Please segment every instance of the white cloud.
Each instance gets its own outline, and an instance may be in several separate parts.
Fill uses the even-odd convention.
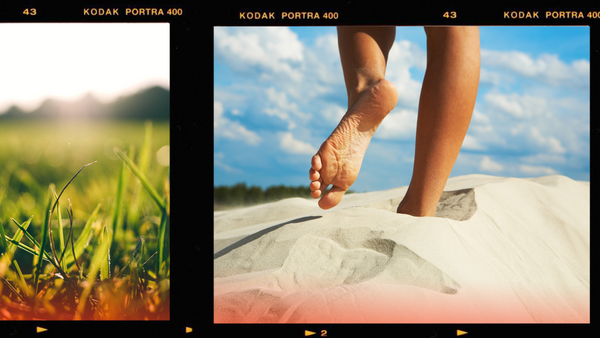
[[[491,147],[503,147],[507,145],[507,142],[504,135],[502,135],[502,131],[495,127],[490,124],[484,125],[479,125],[472,123],[470,127],[463,143],[464,148],[466,142],[475,142],[466,144],[473,146],[472,150],[481,150],[488,149]],[[472,141],[468,141],[471,136],[474,140]]]
[[[491,114],[485,114],[477,109],[474,109],[468,132],[463,142],[462,148],[470,150],[486,150],[490,146],[496,145],[497,146],[502,146],[506,144],[505,140],[501,136],[491,122]]]
[[[590,63],[586,60],[578,60],[571,63],[567,64],[560,60],[556,54],[542,54],[536,59],[525,53],[517,51],[494,51],[482,49],[481,54],[482,66],[509,70],[523,76],[536,79],[555,86],[562,85],[582,87],[589,86]]]
[[[297,103],[289,100],[285,92],[279,91],[272,87],[270,87],[265,92],[269,103],[275,106],[263,109],[265,113],[270,116],[275,116],[288,123],[288,130],[294,129],[297,125],[295,121],[292,118],[291,114],[298,118],[304,122],[307,122],[312,117],[308,114],[302,113],[299,108]]]
[[[313,146],[308,143],[298,140],[294,138],[291,132],[281,132],[280,135],[280,148],[288,153],[295,154],[304,154],[313,155],[318,151]]]
[[[519,103],[515,101],[510,99],[507,95],[491,93],[487,93],[484,97],[487,103],[494,107],[498,108],[504,112],[508,113],[516,117],[520,117],[524,114],[523,107]]]
[[[411,110],[403,109],[399,110],[395,109],[389,113],[379,127],[375,135],[376,138],[385,139],[399,139],[414,138],[416,134],[417,113]]]
[[[481,67],[480,72],[480,84],[482,84],[486,83],[495,86],[501,85],[505,79],[505,77],[502,73],[491,71],[486,68]]]
[[[524,162],[532,164],[566,164],[566,159],[564,155],[543,153],[539,153],[534,155],[523,157],[520,159]]]
[[[318,82],[324,84],[326,87],[320,89],[325,91],[327,87],[340,85],[344,85],[344,81],[339,52],[337,38],[335,35],[327,34],[329,35],[320,36],[315,39],[315,43],[313,48],[307,49],[307,59],[305,70],[318,79]]]
[[[558,174],[558,172],[551,168],[542,166],[540,166],[520,165],[519,168],[520,171],[527,174],[539,176],[542,175],[554,175]]]
[[[485,149],[477,140],[473,135],[467,134],[464,139],[462,145],[462,149],[473,150],[481,150]]]
[[[480,163],[480,169],[483,171],[493,172],[497,172],[502,170],[505,168],[500,164],[491,160],[489,156],[483,156],[483,157]]]
[[[402,40],[396,41],[389,52],[386,70],[386,79],[393,83],[397,88],[399,97],[398,104],[413,108],[417,108],[422,83],[411,78],[410,68],[425,69],[426,65],[426,52],[422,50],[415,44],[409,41]]]
[[[223,137],[235,140],[244,140],[251,145],[257,145],[260,141],[260,137],[254,132],[247,129],[237,121],[232,121],[223,116],[224,110],[222,103],[218,101],[214,101],[214,133],[215,137]]]
[[[484,97],[484,99],[491,107],[518,118],[529,118],[541,115],[547,112],[547,104],[545,98],[532,96],[527,94],[521,95],[516,93],[508,94],[503,94],[496,92],[488,92]]]
[[[534,126],[530,128],[530,137],[539,145],[547,148],[547,150],[553,153],[561,154],[566,152],[566,149],[562,145],[560,141],[554,137],[550,136],[551,137],[544,137],[541,133],[537,127]]]
[[[520,176],[553,174],[560,170],[562,174],[569,175],[576,170],[589,172],[589,150],[590,114],[588,82],[590,62],[583,60],[566,62],[560,53],[542,40],[538,47],[557,55],[528,54],[520,52],[482,51],[482,66],[477,104],[460,155],[466,164],[457,163],[467,170]],[[227,133],[218,128],[224,125],[231,131],[248,117],[255,122],[263,120],[270,130],[255,136],[267,147],[282,147],[275,152],[312,155],[317,151],[309,142],[323,141],[346,112],[346,94],[336,35],[330,29],[325,34],[312,28],[305,34],[299,32],[300,40],[289,28],[275,27],[270,31],[256,27],[238,27],[234,28],[215,28],[215,71],[230,69],[221,73],[226,79],[215,78],[216,91],[214,101],[222,102],[225,110],[215,111],[216,137],[226,137]],[[417,46],[417,40],[406,41],[406,35],[399,36],[389,54],[386,76],[397,88],[399,93],[399,104],[386,118],[375,135],[372,146],[384,147],[388,140],[414,141],[420,92],[422,84],[421,76],[426,66],[426,50]],[[412,161],[414,147],[397,150],[402,155],[394,157],[396,161]],[[227,153],[232,162],[222,160],[218,163],[235,163],[235,154]],[[289,172],[298,169],[289,163]],[[221,36],[227,43],[217,42]],[[289,45],[290,49],[279,51],[284,48]]]
[[[215,101],[214,104],[214,128],[220,127],[222,124],[226,123],[226,119],[223,116],[223,110],[224,112],[223,106],[221,102]]]
[[[296,81],[301,79],[301,72],[294,65],[303,61],[304,46],[298,39],[297,35],[287,27],[245,27],[241,28],[221,27],[214,27],[214,42],[215,54],[231,68],[242,72],[247,71],[249,67],[258,67],[269,74],[280,74]]]
[[[331,104],[324,105],[326,106],[321,110],[320,114],[324,119],[330,122],[335,126],[337,125],[345,114],[346,110],[340,106],[334,103],[331,103]]]
[[[551,151],[552,152],[561,154],[566,152],[566,150],[562,145],[560,141],[553,137],[548,137],[547,142],[548,145]]]
[[[223,160],[225,156],[223,153],[214,153],[214,166],[222,169],[228,172],[233,173],[241,173],[242,171],[227,164],[223,163],[222,159]]]
[[[487,115],[482,113],[476,109],[473,112],[472,118],[472,122],[478,123],[481,124],[489,124],[490,120],[488,116]]]

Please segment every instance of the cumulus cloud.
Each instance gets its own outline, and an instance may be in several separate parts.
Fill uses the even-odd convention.
[[[555,170],[551,168],[542,166],[521,165],[520,164],[519,169],[523,173],[537,176],[542,175],[555,175],[559,173]]]
[[[261,71],[268,72],[263,75],[280,74],[297,81],[301,79],[301,72],[293,65],[303,61],[303,54],[304,46],[298,39],[297,35],[287,27],[245,27],[241,28],[223,27],[214,27],[214,45],[215,55],[232,69],[242,72],[248,71],[249,67],[259,67]]]
[[[416,133],[417,114],[416,111],[403,109],[397,110],[396,109],[389,113],[379,127],[375,136],[376,138],[385,139],[401,139],[414,138]]]
[[[534,155],[522,157],[520,161],[532,164],[561,164],[559,165],[565,164],[567,160],[563,154],[553,154],[543,153],[539,153]]]
[[[538,128],[534,126],[530,128],[530,137],[539,145],[548,148],[546,149],[552,153],[562,154],[566,152],[566,149],[562,145],[560,141],[554,137],[551,136],[547,137],[543,136]]]
[[[311,155],[318,151],[307,140],[323,141],[346,112],[346,94],[336,35],[330,30],[299,33],[301,39],[288,27],[216,27],[215,35],[215,71],[229,69],[220,73],[224,79],[215,78],[215,137],[234,139],[255,145],[273,136],[275,141],[265,145],[280,154]],[[546,54],[529,54],[518,51],[482,50],[482,65],[478,98],[469,129],[462,146],[461,159],[467,159],[469,170],[495,174],[526,175],[535,176],[556,174],[559,169],[566,175],[575,170],[573,162],[589,163],[589,89],[590,62],[585,60],[568,62],[556,55],[552,46],[546,43]],[[375,151],[389,140],[415,140],[418,104],[422,82],[419,77],[426,68],[426,51],[413,42],[399,36],[389,54],[385,77],[397,87],[399,94],[398,105],[384,120],[374,137],[370,151]],[[265,133],[260,135],[244,127],[246,119],[259,123],[264,122]],[[223,170],[235,170],[221,158],[215,158],[215,166]],[[228,153],[227,157],[234,163],[235,153]],[[402,153],[401,159],[412,157]],[[289,164],[289,171],[294,172],[293,165]]]
[[[264,109],[265,113],[270,116],[275,116],[288,123],[288,130],[292,130],[297,126],[296,122],[292,119],[292,115],[296,118],[300,119],[305,122],[309,120],[312,116],[301,112],[296,102],[289,100],[287,94],[282,91],[278,91],[274,88],[270,87],[265,92],[268,102],[271,106]]]
[[[214,133],[215,137],[222,137],[235,140],[242,140],[251,145],[257,145],[260,141],[260,137],[254,132],[247,129],[237,121],[232,121],[224,117],[224,109],[222,103],[218,101],[214,101]]]
[[[219,152],[220,153],[214,153],[214,166],[219,168],[227,172],[232,173],[239,173],[243,172],[239,169],[235,168],[223,162],[223,160],[225,156],[224,154]]]
[[[472,119],[472,123],[485,124],[485,125],[489,124],[490,120],[488,116],[479,111],[480,110],[475,109],[473,112]]]
[[[508,94],[504,94],[496,92],[488,92],[484,97],[484,99],[492,108],[508,114],[517,118],[530,118],[534,116],[542,115],[548,111],[546,99],[539,97],[532,96],[527,94],[521,95],[516,93]]]
[[[307,48],[306,55],[306,66],[305,70],[310,73],[317,79],[319,83],[328,86],[344,85],[343,75],[338,47],[337,37],[331,34],[327,34],[316,38],[313,48]]]
[[[280,148],[288,153],[295,154],[304,154],[313,155],[318,151],[313,146],[308,143],[298,140],[294,138],[291,132],[281,132],[280,135]]]
[[[504,80],[505,76],[504,77],[502,73],[491,71],[485,68],[481,68],[480,71],[480,84],[490,84],[494,86],[496,86],[501,85]]]
[[[489,156],[483,156],[483,157],[480,163],[480,168],[482,171],[493,172],[497,172],[502,170],[505,168],[500,164],[498,163],[493,161]]]
[[[386,71],[386,78],[396,86],[399,95],[398,104],[413,108],[418,106],[418,102],[422,83],[411,78],[410,68],[425,69],[426,65],[426,52],[421,49],[414,43],[404,40],[395,42],[390,51],[388,57],[388,61]]]
[[[481,150],[485,149],[473,135],[467,134],[464,139],[462,145],[462,149],[471,150]]]
[[[322,117],[326,120],[332,123],[334,126],[338,124],[344,115],[345,115],[346,111],[344,108],[334,103],[331,103],[324,105],[320,112],[320,116]]]
[[[589,87],[590,63],[586,60],[578,60],[568,64],[559,59],[558,55],[552,54],[542,54],[536,59],[532,58],[529,54],[517,51],[495,51],[482,49],[481,54],[482,66],[501,69],[508,70],[525,77],[537,79],[554,86],[563,85],[581,87]]]

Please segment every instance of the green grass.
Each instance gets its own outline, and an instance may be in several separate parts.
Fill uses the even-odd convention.
[[[169,188],[168,167],[156,161],[157,150],[169,143],[169,123],[157,124],[138,122],[14,122],[0,124],[0,277],[0,319],[17,320],[125,319],[136,320],[169,320],[170,270],[169,239]]]

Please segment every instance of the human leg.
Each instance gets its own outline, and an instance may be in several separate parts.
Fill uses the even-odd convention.
[[[395,27],[338,27],[338,40],[341,60],[348,97],[348,110],[338,125],[313,157],[309,173],[311,194],[314,199],[320,197],[330,184],[334,186],[322,196],[319,202],[321,208],[328,209],[338,204],[344,194],[355,181],[361,166],[364,155],[372,137],[379,125],[396,104],[398,96],[395,86],[384,79],[387,57],[395,36]]]
[[[397,208],[397,212],[417,216],[435,216],[437,204],[456,160],[468,128],[474,107],[479,82],[480,58],[479,32],[478,27],[427,27],[427,66],[419,103],[415,155],[413,174],[406,196]]]

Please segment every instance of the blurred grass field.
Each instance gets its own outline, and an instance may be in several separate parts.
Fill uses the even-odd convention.
[[[0,240],[0,250],[7,267],[3,268],[0,261],[0,319],[168,319],[169,275],[169,130],[169,122],[119,121],[99,120],[89,121],[35,120],[31,121],[0,121],[0,223],[5,234]],[[50,222],[52,234],[44,233],[44,223],[53,193],[49,190],[53,184],[56,195],[85,164],[95,162],[77,175],[62,194]],[[40,245],[56,264],[44,259],[41,268],[37,269]],[[58,253],[55,259],[50,243],[44,245],[43,238],[50,235]],[[60,264],[69,278],[68,284],[57,270],[56,263]],[[74,247],[82,251],[75,261],[71,252]],[[72,243],[69,234],[71,224],[68,206],[72,207]],[[118,157],[115,147],[123,151],[125,158]],[[28,226],[25,233],[17,226]],[[109,251],[98,254],[105,247]]]

